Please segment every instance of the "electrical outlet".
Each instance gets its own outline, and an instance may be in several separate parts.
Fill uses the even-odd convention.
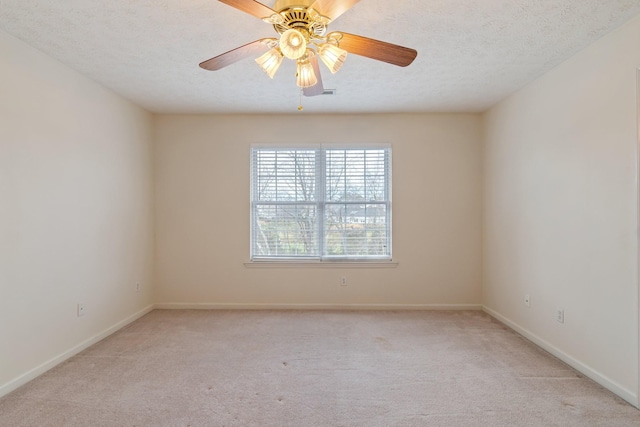
[[[85,312],[85,308],[84,304],[78,303],[77,306],[77,317],[79,317],[84,316]]]
[[[524,305],[528,307],[532,306],[531,305],[530,295],[528,294],[527,293],[524,297]]]
[[[340,282],[341,286],[347,286],[347,278],[346,276],[342,276]]]
[[[559,308],[556,309],[556,318],[557,322],[564,324],[564,309],[559,307]]]
[[[136,283],[136,292],[139,292],[140,290],[140,283]]]

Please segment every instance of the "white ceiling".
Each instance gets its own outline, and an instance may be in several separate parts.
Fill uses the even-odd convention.
[[[478,112],[483,111],[639,13],[640,0],[362,0],[328,27],[331,31],[340,30],[413,48],[419,52],[413,65],[403,68],[350,54],[341,71],[332,76],[322,64],[324,87],[337,89],[336,95],[304,98],[305,111],[314,113],[387,112]],[[0,28],[150,111],[164,113],[278,113],[297,112],[299,92],[295,82],[293,63],[286,61],[271,81],[250,58],[215,72],[202,70],[198,65],[202,61],[257,39],[277,36],[272,27],[256,18],[215,0],[0,0]],[[265,0],[264,4],[272,6],[274,1]]]

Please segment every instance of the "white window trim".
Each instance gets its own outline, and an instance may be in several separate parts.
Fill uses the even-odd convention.
[[[392,151],[392,143],[326,143],[318,144],[278,143],[274,144],[266,143],[255,143],[250,146],[250,154],[249,158],[251,175],[250,180],[250,243],[250,253],[253,257],[254,219],[253,192],[253,149],[287,150],[342,149],[388,149],[388,155],[388,206],[388,213],[389,223],[388,232],[389,256],[360,258],[354,257],[325,257],[321,255],[317,257],[256,257],[243,264],[248,268],[294,268],[303,267],[326,268],[396,268],[399,264],[393,261],[392,232],[393,227],[392,214]],[[324,236],[320,236],[320,254],[324,251]],[[321,185],[324,187],[324,180]],[[323,187],[320,191],[324,191]]]

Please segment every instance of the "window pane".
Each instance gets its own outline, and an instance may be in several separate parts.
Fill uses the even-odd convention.
[[[286,202],[295,201],[316,201],[316,150],[254,150],[254,199],[258,201]]]
[[[286,257],[297,256],[318,256],[317,219],[316,205],[297,204],[299,205],[257,205],[254,214],[254,248],[253,252],[254,256]]]
[[[388,171],[388,161],[387,150],[381,149],[374,149],[362,150],[352,149],[336,150],[326,150],[326,201],[356,202],[377,201],[383,201],[387,199],[387,184],[386,179]]]
[[[325,209],[325,250],[327,256],[361,257],[370,256],[389,256],[388,239],[387,204],[328,204]]]

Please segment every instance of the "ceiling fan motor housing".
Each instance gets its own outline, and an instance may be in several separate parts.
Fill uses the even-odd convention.
[[[274,5],[274,10],[278,11],[283,20],[273,24],[275,31],[281,34],[290,29],[296,29],[305,35],[308,39],[316,37],[323,37],[327,30],[327,25],[331,20],[307,8],[314,2],[311,0],[280,0]]]

